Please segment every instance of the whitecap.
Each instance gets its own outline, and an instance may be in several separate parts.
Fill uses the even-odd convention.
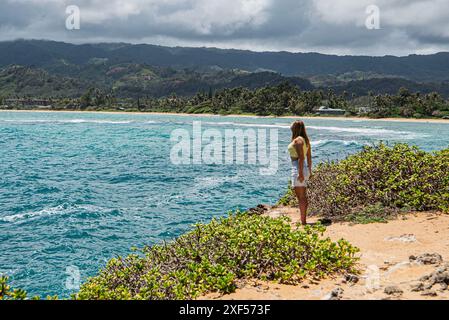
[[[103,120],[96,120],[78,119],[74,119],[72,120],[58,120],[55,122],[60,123],[85,123],[90,124],[88,123],[97,124],[129,124],[133,122],[134,121],[123,121]]]
[[[53,124],[51,123],[58,124],[84,124],[82,123],[91,124],[129,124],[134,122],[132,121],[124,121],[102,120],[80,119],[59,120],[43,119],[27,119],[13,120],[8,119],[4,120],[0,120],[0,121],[21,124],[32,124],[36,123],[37,124],[44,123]]]
[[[26,220],[31,219],[37,217],[48,216],[56,214],[64,210],[64,206],[58,206],[52,208],[44,209],[39,211],[16,214],[3,217],[0,217],[0,221],[5,222],[14,222],[22,220]]]
[[[357,134],[361,136],[375,136],[393,138],[408,139],[412,139],[420,137],[426,137],[427,135],[419,133],[406,131],[397,131],[388,129],[378,128],[364,128],[342,127],[330,127],[312,126],[308,126],[309,129],[321,131],[329,131],[338,133],[342,133]]]
[[[249,123],[228,122],[200,122],[205,125],[220,126],[231,126],[244,127],[265,128],[272,128],[289,129],[290,127],[289,125],[279,124],[269,124]]]
[[[339,133],[345,133],[358,134],[364,136],[398,137],[404,139],[410,139],[418,137],[424,137],[424,135],[412,132],[404,131],[397,131],[388,129],[378,128],[367,128],[345,127],[319,126],[307,126],[308,129],[322,131],[329,131]],[[286,129],[290,129],[290,125],[281,123],[271,124],[250,123],[230,122],[201,122],[202,125],[209,126],[230,126],[239,127],[262,128],[269,128]],[[185,122],[181,124],[186,124]]]
[[[348,141],[344,140],[331,140],[326,139],[324,140],[319,140],[313,141],[312,140],[311,145],[315,147],[321,147],[330,144],[340,144],[346,146],[362,146],[367,145],[358,141],[352,140]]]
[[[74,214],[81,212],[89,212],[101,214],[102,213],[106,213],[114,211],[114,209],[109,209],[100,207],[93,205],[57,205],[59,206],[47,208],[37,211],[28,212],[10,215],[4,217],[0,217],[0,222],[7,222],[11,223],[23,221],[32,220],[39,218],[57,215]]]
[[[362,128],[340,127],[330,127],[312,126],[308,126],[309,129],[318,130],[322,130],[336,132],[361,133],[359,134],[368,135],[375,135],[392,134],[396,134],[411,133],[409,132],[403,132],[385,129],[378,129]]]

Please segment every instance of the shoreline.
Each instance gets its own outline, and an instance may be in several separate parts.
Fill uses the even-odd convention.
[[[426,119],[404,118],[384,118],[376,119],[365,117],[351,117],[319,116],[315,117],[311,116],[268,116],[246,115],[232,114],[228,115],[210,114],[194,114],[182,113],[166,112],[168,113],[160,112],[136,112],[114,111],[96,111],[54,110],[0,110],[0,113],[12,112],[19,113],[57,113],[80,114],[106,114],[129,115],[145,115],[168,116],[212,117],[235,118],[283,119],[295,119],[318,120],[329,120],[352,121],[393,122],[427,123],[449,124],[449,119]]]

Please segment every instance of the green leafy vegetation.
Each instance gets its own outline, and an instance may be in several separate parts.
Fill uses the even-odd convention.
[[[277,74],[270,86],[258,87],[258,83],[251,83],[250,78],[271,78],[270,74],[246,76],[249,81],[245,85],[256,88],[238,87],[213,89],[213,83],[217,86],[237,85],[238,81],[232,81],[220,85],[209,79],[200,86],[192,85],[189,94],[202,87],[202,90],[193,95],[179,95],[170,92],[185,92],[178,87],[172,87],[169,81],[174,81],[182,86],[183,81],[174,79],[160,80],[160,75],[150,76],[148,69],[132,76],[119,67],[112,74],[125,72],[119,80],[120,84],[115,83],[112,89],[108,89],[106,85],[102,87],[90,86],[88,82],[80,86],[79,81],[51,77],[46,73],[29,72],[18,67],[14,67],[14,74],[20,74],[19,80],[14,80],[14,76],[5,78],[0,71],[0,95],[10,99],[2,99],[4,104],[8,104],[9,109],[33,109],[32,100],[46,90],[48,83],[59,86],[48,91],[55,95],[47,100],[53,110],[123,111],[160,112],[168,112],[198,114],[206,113],[227,115],[232,114],[251,114],[263,116],[308,115],[315,115],[317,107],[322,105],[335,109],[343,109],[347,115],[362,115],[374,118],[397,117],[416,118],[449,117],[449,102],[436,92],[427,94],[413,93],[402,87],[395,95],[373,95],[358,97],[354,93],[351,97],[346,90],[339,94],[331,89],[325,90],[311,89],[303,91],[299,80],[287,80]],[[11,97],[26,97],[27,104],[11,102]],[[16,94],[16,89],[21,93],[25,91],[33,94]],[[163,93],[167,95],[163,97],[156,97]]]
[[[320,164],[314,172],[309,185],[309,193],[312,213],[326,218],[351,221],[357,223],[378,222],[393,217],[402,211],[421,211],[436,210],[449,213],[449,148],[432,154],[404,144],[398,144],[392,147],[381,144],[373,147],[366,147],[362,152],[350,156],[342,161]],[[278,204],[285,205],[296,205],[296,200],[290,189]]]
[[[27,292],[21,289],[13,289],[9,284],[9,278],[5,276],[1,276],[0,279],[0,300],[26,300],[27,298]],[[31,299],[39,299],[39,297],[34,297]]]
[[[439,94],[435,92],[424,95],[419,93],[412,93],[408,90],[404,88],[401,88],[396,95],[383,95],[371,96],[367,109],[366,114],[372,117],[378,118],[389,117],[410,117],[419,118],[436,116],[439,117],[449,114],[449,102],[443,99]]]
[[[204,225],[197,225],[194,230],[167,244],[144,248],[141,254],[133,254],[125,258],[112,259],[98,275],[90,279],[83,285],[75,298],[80,299],[143,299],[147,300],[172,299],[192,299],[209,292],[229,293],[235,291],[238,281],[245,279],[275,280],[284,283],[294,284],[307,277],[320,278],[340,272],[356,272],[355,267],[357,249],[344,240],[333,242],[328,238],[323,238],[324,227],[319,225],[293,229],[286,218],[274,219],[267,217],[245,213],[236,213]]]
[[[395,216],[396,213],[394,211],[384,207],[383,203],[377,203],[372,205],[368,205],[359,209],[359,210],[354,212],[350,214],[344,219],[355,224],[359,224],[382,223],[386,223],[390,219]]]
[[[81,66],[65,65],[54,65],[50,70],[19,65],[8,66],[0,69],[0,94],[10,97],[45,98],[78,98],[92,90],[96,90],[106,92],[116,98],[131,98],[135,100],[139,98],[170,98],[174,95],[184,97],[190,97],[199,92],[209,93],[212,89],[217,90],[228,88],[244,87],[252,90],[267,86],[274,86],[287,82],[304,90],[310,90],[314,88],[308,80],[296,77],[286,77],[276,73],[269,72],[251,73],[238,70],[210,70],[198,71],[194,69],[177,69],[169,67],[159,67],[142,64],[128,63],[113,64],[107,63],[89,63]],[[99,108],[102,104],[96,104]]]
[[[171,48],[147,45],[113,44],[95,44],[82,46],[50,41],[23,41],[0,42],[0,96],[4,98],[0,105],[4,109],[32,109],[38,107],[31,102],[10,101],[16,99],[47,99],[54,110],[143,111],[228,114],[285,115],[310,115],[315,113],[314,109],[322,106],[344,109],[348,115],[361,115],[377,118],[387,117],[440,118],[449,117],[449,85],[447,52],[428,56],[392,57],[337,57],[315,54],[257,53],[244,51],[197,48]]]
[[[81,93],[89,88],[93,84],[87,81],[51,74],[46,71],[41,69],[31,68],[20,66],[11,66],[6,68],[0,69],[0,95],[4,97],[14,98],[17,97],[61,97],[78,97]]]
[[[318,279],[339,273],[356,272],[357,255],[358,249],[344,240],[334,242],[322,235],[325,229],[322,225],[292,228],[288,218],[274,218],[250,213],[235,212],[206,224],[196,225],[194,229],[171,242],[144,248],[128,256],[113,259],[95,276],[89,279],[72,298],[77,299],[138,299],[151,300],[174,299],[193,299],[210,292],[232,293],[240,282],[250,279],[270,280],[294,285],[306,278]],[[311,179],[309,188],[311,212],[324,219],[341,220],[357,223],[385,222],[402,212],[436,210],[449,213],[449,148],[438,152],[429,153],[404,144],[398,144],[391,147],[382,144],[368,148],[339,162],[324,163],[318,166]],[[26,292],[9,287],[7,278],[0,279],[0,299],[27,299]],[[290,187],[287,194],[279,201],[279,205],[296,205],[296,200]]]

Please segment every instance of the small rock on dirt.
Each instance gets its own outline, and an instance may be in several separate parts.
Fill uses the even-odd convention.
[[[397,286],[389,286],[384,289],[384,293],[388,294],[389,295],[399,295],[403,294],[403,290]]]
[[[359,282],[360,278],[356,275],[350,274],[346,274],[344,278],[344,279],[347,283],[351,283],[354,284]]]
[[[421,296],[427,296],[434,297],[438,295],[435,291],[431,290],[428,290],[424,291],[422,294],[421,292]]]
[[[420,282],[411,286],[411,291],[414,292],[418,292],[426,290],[424,289],[425,285],[423,282],[422,282]]]
[[[443,259],[441,255],[437,253],[429,254],[431,253],[427,253],[417,256],[410,256],[410,258],[409,258],[411,262],[415,262],[426,265],[434,265],[439,264],[443,262]]]
[[[257,207],[249,209],[247,212],[248,214],[255,215],[262,215],[267,211],[271,208],[270,207],[266,205],[258,205]]]
[[[440,283],[440,290],[443,291],[448,290],[449,286],[447,283]]]
[[[341,300],[342,295],[344,291],[342,288],[337,288],[335,289],[323,298],[323,300]]]

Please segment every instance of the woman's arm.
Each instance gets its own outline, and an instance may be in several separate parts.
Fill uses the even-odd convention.
[[[298,178],[301,184],[305,179],[304,176],[304,164],[305,156],[303,147],[304,143],[304,141],[297,139],[295,142],[295,146],[297,153],[299,157],[298,161],[299,163],[298,174]]]
[[[307,156],[307,160],[310,176],[312,172],[312,154],[311,147],[310,144],[308,149]]]

